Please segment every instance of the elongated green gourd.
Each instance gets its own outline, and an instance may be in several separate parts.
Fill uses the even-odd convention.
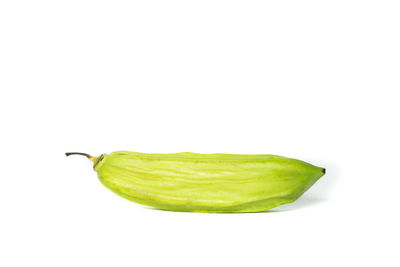
[[[123,151],[119,151],[95,157],[82,153],[66,153],[67,156],[77,154],[87,156],[94,164],[94,169],[97,173],[100,180],[108,189],[121,196],[132,201],[160,209],[175,211],[214,212],[255,212],[268,210],[279,205],[295,201],[321,177],[325,174],[325,169],[317,167],[302,161],[274,155],[252,155],[184,153],[164,154],[151,154]]]

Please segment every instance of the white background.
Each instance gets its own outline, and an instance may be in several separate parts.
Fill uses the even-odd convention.
[[[399,228],[400,147],[399,143],[400,5],[398,1],[276,1],[166,0],[126,1],[6,1],[0,1],[0,110],[1,114],[0,231],[0,266],[282,266],[398,266]],[[90,162],[82,157],[65,157],[64,152],[79,151],[97,155],[117,150],[164,153],[188,151],[204,153],[272,153],[304,160],[327,169],[327,174],[294,204],[281,206],[269,212],[252,214],[204,214],[158,211],[123,199],[104,188],[98,180]]]

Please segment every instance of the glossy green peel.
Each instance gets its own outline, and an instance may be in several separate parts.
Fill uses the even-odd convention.
[[[95,157],[82,153],[66,153],[67,156],[77,154],[87,156],[94,164],[94,169],[103,185],[118,195],[135,202],[164,210],[202,212],[256,212],[268,210],[277,206],[295,201],[321,177],[326,173],[324,169],[299,160],[273,155],[200,154],[196,153],[151,154],[123,151],[119,151],[108,154],[103,154],[99,157]]]

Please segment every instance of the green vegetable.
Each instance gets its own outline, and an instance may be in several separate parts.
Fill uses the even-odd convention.
[[[324,169],[299,160],[273,155],[250,155],[185,153],[165,154],[149,154],[134,152],[120,151],[95,157],[82,153],[66,153],[67,156],[77,154],[87,156],[94,164],[94,169],[97,173],[100,180],[108,189],[121,196],[132,201],[164,210],[179,211],[208,212],[255,212],[268,210],[279,205],[295,201],[321,177],[326,173]]]

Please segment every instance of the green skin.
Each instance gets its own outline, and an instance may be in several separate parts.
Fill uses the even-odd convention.
[[[108,189],[121,196],[132,201],[160,209],[174,211],[209,212],[256,212],[265,211],[280,205],[295,201],[321,177],[325,174],[325,169],[317,167],[302,161],[274,155],[251,155],[183,153],[167,154],[149,154],[134,152],[120,151],[109,154],[103,154],[99,157],[94,157],[84,154],[95,163],[94,168],[100,180]]]

